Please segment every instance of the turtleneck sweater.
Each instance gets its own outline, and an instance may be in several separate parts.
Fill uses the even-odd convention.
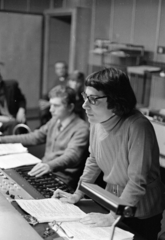
[[[82,181],[90,183],[94,183],[102,169],[104,176],[104,181],[107,183],[106,190],[118,196],[130,205],[138,207],[135,216],[141,218],[147,218],[160,213],[164,209],[163,198],[163,185],[160,180],[159,163],[159,148],[154,130],[149,120],[138,111],[134,110],[129,116],[125,117],[114,116],[102,123],[91,124],[90,135],[90,155],[88,159],[82,176],[81,176],[79,184]]]

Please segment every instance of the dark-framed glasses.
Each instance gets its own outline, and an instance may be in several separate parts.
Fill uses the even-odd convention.
[[[88,95],[84,92],[81,93],[84,100],[84,102],[87,98],[89,102],[89,103],[93,105],[96,105],[97,103],[97,101],[98,99],[107,98],[107,96],[99,96],[101,97],[97,96],[99,97],[93,95],[87,96]]]

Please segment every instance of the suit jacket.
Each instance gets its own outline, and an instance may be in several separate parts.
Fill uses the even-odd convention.
[[[26,109],[26,100],[20,89],[17,81],[15,80],[1,80],[1,86],[4,90],[4,94],[6,99],[9,112],[15,118],[19,108],[21,107],[25,109]]]
[[[51,169],[55,171],[57,176],[64,180],[68,184],[70,184],[74,189],[77,185],[77,183],[82,172],[88,153],[89,129],[89,127],[87,123],[81,119],[76,115],[75,115],[71,122],[61,131],[57,133],[58,121],[55,117],[52,117],[50,121],[43,126],[30,133],[26,134],[7,136],[0,137],[0,143],[21,143],[25,146],[32,146],[41,144],[46,143],[45,153],[42,161],[48,164],[51,168]]]

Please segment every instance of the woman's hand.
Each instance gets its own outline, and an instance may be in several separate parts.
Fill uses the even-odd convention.
[[[63,191],[59,189],[57,189],[54,193],[52,197],[53,198],[57,198],[61,200],[63,202],[74,204],[76,203],[82,198],[83,194],[80,192],[76,192],[73,194],[68,193]]]
[[[115,219],[114,215],[111,213],[107,214],[97,213],[91,213],[87,214],[87,216],[81,219],[80,222],[91,227],[106,227],[110,226],[114,223]]]

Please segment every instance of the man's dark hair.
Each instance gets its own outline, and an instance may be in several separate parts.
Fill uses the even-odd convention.
[[[91,74],[87,77],[85,82],[85,86],[89,86],[94,88],[99,91],[102,91],[107,97],[107,104],[108,109],[113,109],[113,112],[117,115],[124,115],[128,114],[135,108],[136,104],[136,98],[132,88],[128,77],[127,74],[120,70],[115,68],[106,68],[102,70]]]
[[[80,83],[84,84],[85,78],[85,77],[84,73],[83,73],[78,70],[74,70],[69,76],[69,79],[77,82],[82,82]]]
[[[70,74],[68,79],[72,81],[74,81],[78,83],[80,83],[79,88],[78,90],[77,88],[77,92],[79,95],[79,93],[81,94],[84,89],[85,77],[84,73],[83,73],[78,70],[73,71],[71,74]]]
[[[49,98],[53,98],[58,97],[62,98],[62,102],[67,105],[74,104],[75,106],[76,100],[76,94],[75,90],[67,86],[58,85],[52,89],[51,90],[49,93]]]

